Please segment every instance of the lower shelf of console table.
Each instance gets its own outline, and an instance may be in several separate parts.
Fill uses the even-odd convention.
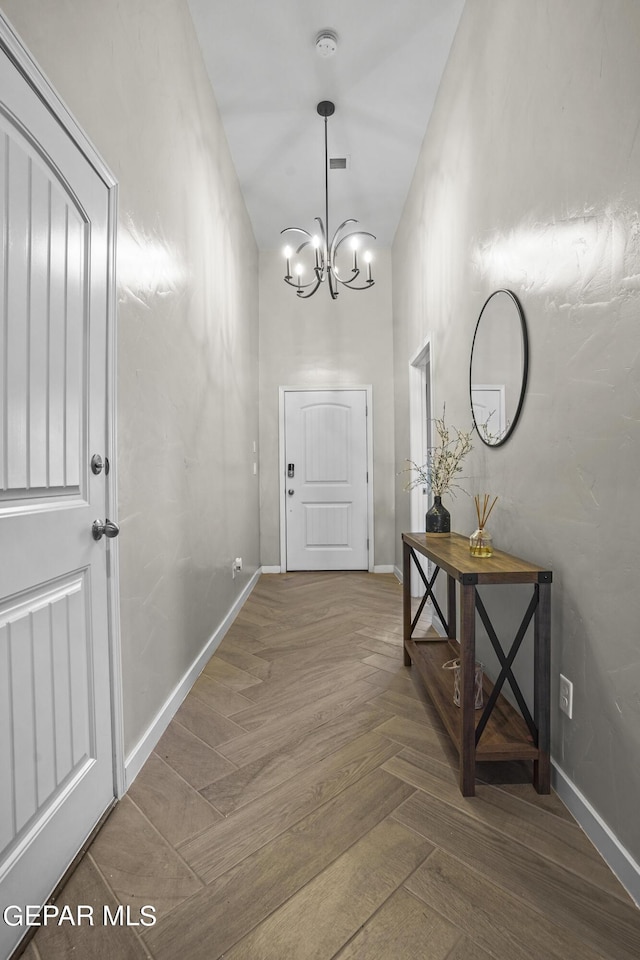
[[[540,794],[550,791],[549,727],[550,707],[550,605],[551,571],[499,551],[490,558],[477,559],[470,557],[467,538],[457,534],[432,539],[422,534],[403,534],[403,611],[405,664],[414,665],[459,755],[459,782],[462,795],[471,796],[475,793],[476,761],[533,760],[533,784]],[[503,649],[477,588],[482,585],[532,584],[532,595],[517,632],[508,650]],[[481,619],[501,666],[495,685],[483,678],[484,706],[475,710],[475,637],[476,615]],[[529,710],[512,671],[512,666],[531,622],[534,636],[534,710]],[[415,638],[413,634],[428,599],[432,602],[448,638]],[[426,588],[416,614],[412,614],[411,581],[412,561]],[[447,576],[446,617],[442,612],[434,591],[434,583],[441,569]],[[460,659],[460,705],[455,705],[453,671],[442,668],[451,659]],[[429,580],[419,562],[418,554],[427,558],[436,566]],[[515,709],[501,692],[505,682],[509,683],[520,710]],[[459,597],[460,628],[457,632],[457,593]]]
[[[457,643],[446,640],[417,640],[409,639],[405,646],[444,725],[457,751],[461,753],[460,708],[453,701],[454,685],[452,671],[443,669],[444,663],[461,655]],[[497,700],[475,751],[476,761],[529,760],[538,760],[539,751],[522,717],[501,694]],[[486,703],[493,685],[484,677],[484,703]],[[478,718],[482,711],[478,709],[474,712]]]

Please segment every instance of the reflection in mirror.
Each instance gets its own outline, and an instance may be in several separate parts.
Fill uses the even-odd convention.
[[[515,295],[509,290],[497,290],[487,299],[481,311],[475,330],[471,354],[470,371],[470,398],[474,424],[482,441],[489,446],[499,446],[506,441],[514,428],[521,410],[525,392],[528,370],[528,341],[525,320],[521,307]]]

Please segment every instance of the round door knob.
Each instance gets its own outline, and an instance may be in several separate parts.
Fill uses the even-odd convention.
[[[294,490],[290,488],[289,490],[288,488],[288,495],[290,496],[294,495]]]
[[[98,454],[93,454],[90,464],[92,472],[95,476],[99,475],[104,468],[105,475],[109,475],[110,467],[108,456],[103,458]]]
[[[107,519],[104,522],[100,520],[95,520],[92,526],[92,535],[95,541],[99,541],[104,535],[108,538],[114,538],[119,535],[120,529],[118,524]]]

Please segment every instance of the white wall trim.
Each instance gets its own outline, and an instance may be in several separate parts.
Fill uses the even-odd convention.
[[[429,449],[433,441],[431,436],[433,413],[433,380],[434,356],[432,335],[428,334],[409,360],[408,376],[409,388],[409,408],[410,418],[409,427],[410,449],[410,459],[419,464],[425,463]],[[431,490],[418,486],[410,492],[411,518],[411,531],[420,531],[424,529],[425,515],[431,504],[433,499]],[[411,593],[414,597],[422,595],[422,584],[417,569],[411,568]],[[434,566],[424,558],[420,557],[418,561],[424,572],[430,574]]]
[[[391,564],[387,565],[374,565],[373,570],[369,572],[376,574],[387,574],[396,572],[396,568]],[[279,574],[283,572],[280,566],[275,565],[273,566],[262,566],[262,573],[267,574]]]
[[[401,568],[396,565],[393,568],[393,572],[395,575],[400,584],[404,583],[403,582],[403,576]]]
[[[422,342],[409,361],[410,440],[410,458],[418,463],[423,463],[427,454],[428,442],[427,421],[433,406],[433,339],[430,333]],[[417,487],[411,491],[411,518],[412,530],[423,530],[424,516],[430,504],[431,496],[425,497],[421,489]],[[429,402],[427,405],[426,390],[426,370],[428,366],[430,371],[429,384]]]
[[[370,384],[365,386],[367,411],[366,419],[367,441],[367,510],[368,518],[367,522],[368,550],[368,573],[374,573],[375,539],[374,518],[374,465],[373,442],[373,386]]]
[[[128,790],[200,674],[228,631],[257,582],[264,569],[258,568],[246,585],[219,626],[210,638],[201,652],[167,699],[148,728],[127,756],[125,760],[125,785]]]
[[[4,13],[0,10],[0,35],[3,48],[52,115],[73,141],[109,189],[116,185],[117,181],[98,151],[79,124],[68,107],[55,90],[48,78],[34,59]]]
[[[286,502],[284,479],[286,468],[285,429],[285,399],[286,387],[280,385],[279,393],[278,435],[279,449],[278,463],[279,479],[278,483],[279,495],[280,527],[280,569],[286,573]]]
[[[640,866],[623,846],[608,826],[577,787],[569,778],[556,761],[552,759],[552,785],[561,799],[622,884],[638,907],[640,907]]]
[[[116,250],[118,187],[114,185],[110,190],[110,242],[108,290],[107,365],[107,455],[110,465],[106,486],[108,516],[118,519],[117,398],[117,325]],[[126,790],[123,676],[122,662],[120,606],[119,544],[117,539],[109,541],[108,552],[108,607],[111,660],[111,677],[113,760],[115,794],[119,799]]]
[[[373,573],[375,544],[374,533],[374,498],[373,487],[374,483],[373,432],[373,413],[372,384],[364,385],[317,384],[312,386],[306,385],[302,386],[288,385],[279,387],[279,475],[280,535],[280,571],[286,573],[286,475],[285,430],[285,393],[290,392],[351,391],[366,391],[367,413],[366,423],[367,435],[367,467],[369,479],[367,486],[367,522],[369,543],[368,562],[368,572]]]

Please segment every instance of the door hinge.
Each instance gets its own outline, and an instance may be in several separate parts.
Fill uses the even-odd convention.
[[[367,550],[369,550],[369,538],[367,538]]]

